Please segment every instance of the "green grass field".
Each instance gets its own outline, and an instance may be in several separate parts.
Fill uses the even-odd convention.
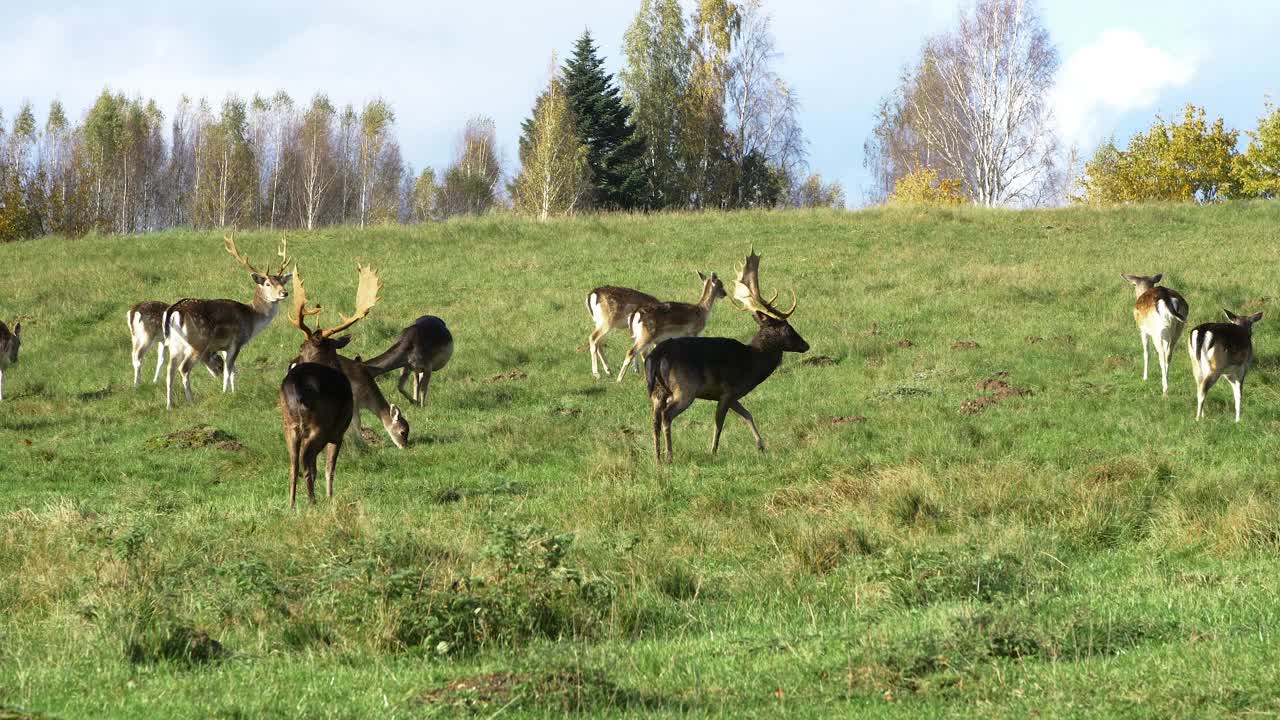
[[[280,317],[242,352],[238,395],[199,369],[192,374],[197,404],[165,412],[162,385],[132,389],[125,309],[136,300],[203,296],[249,298],[250,284],[210,231],[0,245],[0,317],[25,316],[21,363],[7,372],[0,421],[0,701],[0,717],[315,718],[583,715],[865,717],[1263,716],[1280,714],[1280,519],[1277,295],[1280,204],[1027,212],[888,210],[587,218],[538,225],[499,217],[416,227],[290,234],[290,247],[315,302],[350,311],[357,260],[381,269],[384,300],[356,330],[350,354],[380,352],[406,322],[429,311],[448,320],[457,348],[422,408],[408,408],[412,445],[398,452],[381,433],[343,451],[333,499],[287,511],[287,462],[275,396],[302,336]],[[699,402],[675,422],[675,464],[655,469],[644,384],[591,379],[583,295],[597,284],[628,284],[668,298],[694,299],[697,269],[728,275],[754,242],[765,288],[794,286],[801,301],[792,323],[812,345],[746,398],[770,449],[759,455],[744,424],[730,416],[718,458],[709,455],[712,403]],[[1258,361],[1245,386],[1243,423],[1232,423],[1229,387],[1218,384],[1198,425],[1184,336],[1176,349],[1167,400],[1156,378],[1144,384],[1130,288],[1120,273],[1160,273],[1189,299],[1192,325],[1221,318],[1220,308],[1267,310],[1254,335]],[[727,303],[716,306],[705,334],[749,338],[755,323]],[[237,239],[254,259],[273,253],[276,236],[258,232]],[[616,332],[604,352],[616,368],[626,344]]]

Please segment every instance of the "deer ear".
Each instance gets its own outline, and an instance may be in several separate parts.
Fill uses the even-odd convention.
[[[255,272],[251,274],[251,278],[256,284],[261,285],[265,284],[266,280],[265,276]]]
[[[336,349],[344,348],[353,338],[349,335],[345,335],[331,340],[330,341]]]
[[[12,333],[15,337],[21,335],[21,322],[15,324]]]
[[[1261,320],[1263,316],[1263,312],[1259,312],[1252,315],[1248,318],[1250,323],[1255,323]]]
[[[292,272],[279,276],[279,280],[281,284],[286,284],[290,282],[293,276]]]
[[[707,278],[702,271],[696,271],[697,274],[700,280],[705,281],[706,281]]]
[[[1157,273],[1151,278],[1152,284],[1158,283],[1163,277],[1162,273]]]
[[[1121,277],[1128,282],[1132,284],[1137,284],[1137,280],[1136,276],[1127,274],[1122,274]]]
[[[391,406],[391,413],[392,423],[397,422],[401,419],[401,414],[400,410],[397,405],[393,404]]]
[[[1223,311],[1228,321],[1234,321],[1238,316],[1233,313],[1229,310],[1224,308]]]

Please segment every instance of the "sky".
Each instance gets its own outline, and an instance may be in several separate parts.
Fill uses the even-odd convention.
[[[0,108],[8,122],[23,101],[32,101],[42,119],[50,100],[59,99],[77,118],[104,88],[155,99],[170,114],[182,94],[218,101],[228,93],[269,95],[282,88],[300,102],[322,90],[338,105],[381,97],[393,104],[404,157],[416,167],[447,165],[467,117],[482,113],[495,119],[507,172],[515,172],[519,126],[547,79],[552,52],[564,58],[583,29],[591,29],[612,73],[620,68],[622,37],[639,4],[638,0],[547,0],[512,2],[493,0],[361,0],[358,4],[317,0],[224,0],[218,3],[120,0],[109,8],[56,0],[34,3],[0,0],[0,58]],[[1280,0],[1252,0],[1206,3],[1201,0],[1039,0],[1039,11],[1059,53],[1061,66],[1051,98],[1060,135],[1087,154],[1109,135],[1124,140],[1159,113],[1170,116],[1192,101],[1235,128],[1253,128],[1267,98],[1280,95]],[[851,204],[862,203],[869,186],[862,153],[878,100],[890,90],[927,35],[943,31],[956,19],[962,0],[765,0],[779,51],[778,71],[800,96],[811,169],[843,184]]]

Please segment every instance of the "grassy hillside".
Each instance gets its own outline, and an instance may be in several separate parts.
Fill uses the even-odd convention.
[[[1275,310],[1280,204],[1032,212],[894,211],[592,218],[536,225],[503,218],[384,230],[337,230],[289,236],[311,297],[331,310],[351,308],[357,260],[381,268],[385,299],[356,330],[350,353],[375,354],[410,320],[428,311],[446,318],[457,340],[453,361],[434,381],[426,408],[408,408],[412,445],[399,452],[380,434],[343,452],[333,501],[286,511],[286,460],[275,393],[302,336],[280,317],[241,354],[239,394],[225,395],[204,371],[193,373],[197,404],[165,412],[162,385],[132,389],[124,311],[134,301],[195,295],[249,298],[250,285],[211,232],[42,241],[0,247],[0,318],[26,315],[21,363],[7,373],[0,436],[0,706],[53,717],[422,717],[458,715],[859,716],[1208,716],[1280,713],[1280,514],[1276,316],[1256,326],[1257,365],[1246,383],[1243,423],[1231,423],[1230,388],[1217,386],[1198,425],[1185,345],[1175,350],[1169,398],[1143,381],[1130,289],[1119,273],[1160,273],[1190,301],[1192,324],[1218,319],[1221,307]],[[745,399],[770,449],[758,455],[744,424],[730,417],[718,457],[709,456],[712,404],[698,403],[675,422],[675,465],[654,468],[644,384],[591,379],[583,295],[596,284],[629,284],[672,299],[696,297],[695,269],[728,275],[753,243],[763,253],[763,285],[795,288],[801,301],[792,323],[812,346]],[[706,334],[749,338],[754,323],[727,303],[715,307]],[[272,253],[276,236],[252,233],[237,241],[254,258]],[[605,352],[616,368],[626,343],[614,333]]]

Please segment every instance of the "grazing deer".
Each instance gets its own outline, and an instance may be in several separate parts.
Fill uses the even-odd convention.
[[[670,338],[696,336],[702,332],[716,299],[728,297],[723,284],[714,272],[708,277],[698,271],[698,276],[704,283],[699,301],[695,304],[676,302],[664,302],[640,307],[631,314],[628,324],[633,338],[633,344],[625,356],[617,381],[622,382],[627,366],[634,360],[647,348]]]
[[[407,420],[396,405],[388,403],[383,394],[359,356],[352,359],[338,355],[339,367],[352,387],[354,408],[349,432],[358,436],[361,431],[360,411],[367,410],[377,416],[394,445],[402,450],[408,443],[409,426]],[[290,369],[302,362],[299,356],[289,363]]]
[[[1262,312],[1247,316],[1239,316],[1224,308],[1228,323],[1205,323],[1194,328],[1188,337],[1188,347],[1197,389],[1196,419],[1203,417],[1203,405],[1207,393],[1220,376],[1225,376],[1232,387],[1235,405],[1235,421],[1239,423],[1241,415],[1241,397],[1244,380],[1253,359],[1252,336],[1252,325],[1262,319]]]
[[[1133,314],[1139,330],[1143,353],[1143,381],[1148,379],[1149,352],[1148,341],[1156,350],[1161,371],[1162,393],[1167,397],[1168,387],[1168,369],[1173,347],[1183,330],[1189,311],[1188,304],[1179,293],[1169,288],[1156,285],[1163,275],[1143,276],[1124,274],[1123,278],[1134,285],[1136,299]]]
[[[133,305],[127,313],[126,318],[132,342],[133,387],[138,388],[143,357],[155,345],[157,358],[156,367],[152,382],[157,383],[164,366],[166,357],[166,344],[163,340],[163,316],[170,304],[160,301],[145,301]],[[220,355],[204,355],[200,359],[215,378],[223,374],[223,360]]]
[[[17,364],[21,340],[21,321],[15,321],[12,330],[2,321],[0,321],[0,401],[3,401],[3,385],[4,371],[9,367]]]
[[[591,356],[593,376],[599,379],[600,375],[597,362],[603,366],[605,375],[612,374],[599,346],[603,340],[613,329],[628,328],[629,319],[637,309],[660,303],[656,297],[628,288],[613,286],[602,286],[592,290],[586,297],[586,306],[595,326],[589,337],[588,345]]]
[[[672,459],[671,425],[673,420],[697,399],[717,400],[711,451],[716,455],[724,419],[730,409],[741,416],[751,429],[759,450],[764,452],[764,443],[751,415],[741,404],[740,399],[769,377],[781,363],[784,352],[806,353],[810,346],[787,321],[796,308],[795,301],[789,311],[781,312],[763,299],[758,288],[759,257],[753,250],[739,276],[734,296],[743,301],[743,309],[751,312],[759,327],[749,345],[727,338],[682,337],[667,340],[656,347],[646,362],[647,385],[652,407],[655,460],[662,464],[662,435],[665,434],[667,463]]]
[[[288,321],[306,335],[297,358],[301,361],[290,368],[281,385],[279,398],[285,439],[290,458],[289,477],[289,507],[295,507],[298,467],[303,469],[308,499],[313,503],[317,456],[322,448],[326,451],[326,489],[328,498],[333,496],[334,472],[344,437],[354,415],[354,391],[351,383],[341,369],[341,359],[337,352],[351,341],[350,335],[334,337],[365,317],[377,302],[380,284],[376,271],[360,266],[355,313],[350,317],[342,316],[339,325],[314,331],[306,325],[306,317],[320,313],[321,307],[308,310],[305,289],[299,274],[293,273],[294,299]]]
[[[181,373],[183,386],[188,402],[193,402],[189,374],[196,359],[205,359],[220,351],[225,354],[222,372],[224,392],[235,392],[236,375],[235,364],[239,352],[255,335],[268,326],[276,314],[279,302],[289,295],[286,286],[293,274],[284,272],[289,262],[286,245],[282,241],[278,254],[281,260],[279,272],[260,272],[238,250],[231,236],[225,236],[224,243],[226,251],[248,270],[255,285],[255,293],[251,304],[246,304],[232,300],[182,299],[165,310],[162,322],[163,332],[169,347],[169,357],[166,388],[166,407],[172,407],[172,384],[175,367]]]
[[[442,369],[449,361],[453,352],[453,338],[444,321],[437,316],[423,315],[402,331],[392,345],[386,351],[364,363],[373,377],[403,367],[398,385],[399,392],[411,401],[423,405],[432,373]],[[413,395],[407,393],[406,384],[411,375],[414,381]]]

